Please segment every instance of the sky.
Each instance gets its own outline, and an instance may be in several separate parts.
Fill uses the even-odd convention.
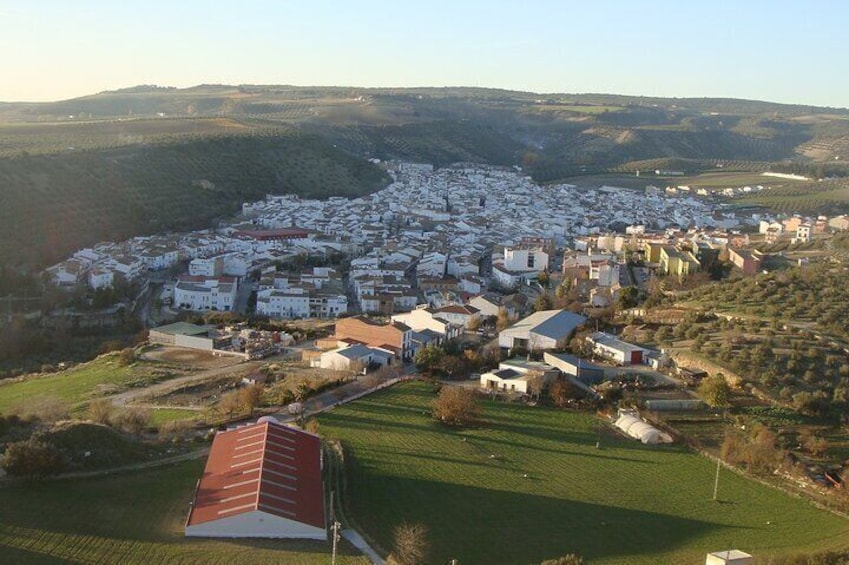
[[[547,93],[604,93],[673,97],[731,97],[849,108],[849,3],[844,0],[767,1],[541,0],[429,0],[423,3],[406,0],[242,0],[235,2],[184,0],[129,2],[122,0],[0,0],[0,101],[51,101],[142,84],[183,87],[205,84],[272,84],[375,87],[439,86],[478,86]]]

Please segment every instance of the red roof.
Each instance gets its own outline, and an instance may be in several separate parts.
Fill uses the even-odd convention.
[[[298,228],[283,228],[271,230],[241,230],[236,233],[253,239],[260,240],[296,239],[306,238],[312,233],[308,230]]]
[[[205,469],[197,488],[193,505],[187,523],[187,527],[258,510],[320,528],[325,528],[323,490],[321,468],[321,445],[318,436],[274,422],[267,421],[217,433],[213,441]]]

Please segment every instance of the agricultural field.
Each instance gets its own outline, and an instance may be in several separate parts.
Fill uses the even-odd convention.
[[[780,213],[823,214],[835,215],[841,212],[849,211],[849,179],[837,179],[818,182],[799,182],[795,185],[783,187],[761,192],[735,200],[736,204],[750,206],[755,205],[765,207]]]
[[[330,547],[329,543],[313,542],[262,540],[208,540],[183,538],[182,528],[194,489],[203,468],[204,461],[192,461],[155,470],[89,479],[60,480],[34,485],[7,486],[0,491],[0,562],[21,565],[36,565],[67,563],[96,564],[141,564],[145,565],[174,564],[223,564],[242,563],[261,564],[322,565],[330,562]],[[369,562],[343,541],[338,562],[349,565],[365,565]]]
[[[320,417],[320,431],[325,437],[340,438],[346,450],[348,515],[383,548],[391,548],[393,528],[403,521],[426,524],[432,549],[429,562],[442,563],[456,557],[461,563],[535,563],[569,553],[581,554],[591,564],[699,563],[707,552],[736,547],[759,556],[849,547],[849,521],[726,470],[720,474],[719,502],[711,502],[715,465],[679,446],[649,447],[621,438],[593,415],[536,407],[486,402],[482,426],[469,429],[447,429],[430,417],[430,404],[435,396],[432,386],[422,383],[405,383],[352,403]]]
[[[138,361],[129,366],[121,366],[117,353],[101,355],[93,361],[75,366],[62,372],[24,377],[0,382],[0,413],[7,414],[17,408],[23,408],[46,397],[52,397],[66,404],[71,411],[81,410],[88,401],[96,397],[112,394],[134,387],[142,387],[185,374],[188,369],[171,365]]]

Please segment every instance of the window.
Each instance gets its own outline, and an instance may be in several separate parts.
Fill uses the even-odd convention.
[[[532,251],[528,253],[527,266],[530,270],[531,269],[535,268],[535,255]]]

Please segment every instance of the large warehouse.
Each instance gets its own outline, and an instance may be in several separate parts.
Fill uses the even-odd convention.
[[[318,437],[302,430],[282,425],[272,418],[263,418],[257,423],[218,433],[214,438],[204,472],[198,484],[185,528],[185,535],[191,537],[260,538],[298,538],[326,540],[325,518],[322,473],[321,445]]]
[[[536,312],[499,333],[499,347],[510,349],[519,347],[531,350],[547,350],[565,347],[577,328],[585,323],[587,319],[583,316],[564,310],[547,310]]]

